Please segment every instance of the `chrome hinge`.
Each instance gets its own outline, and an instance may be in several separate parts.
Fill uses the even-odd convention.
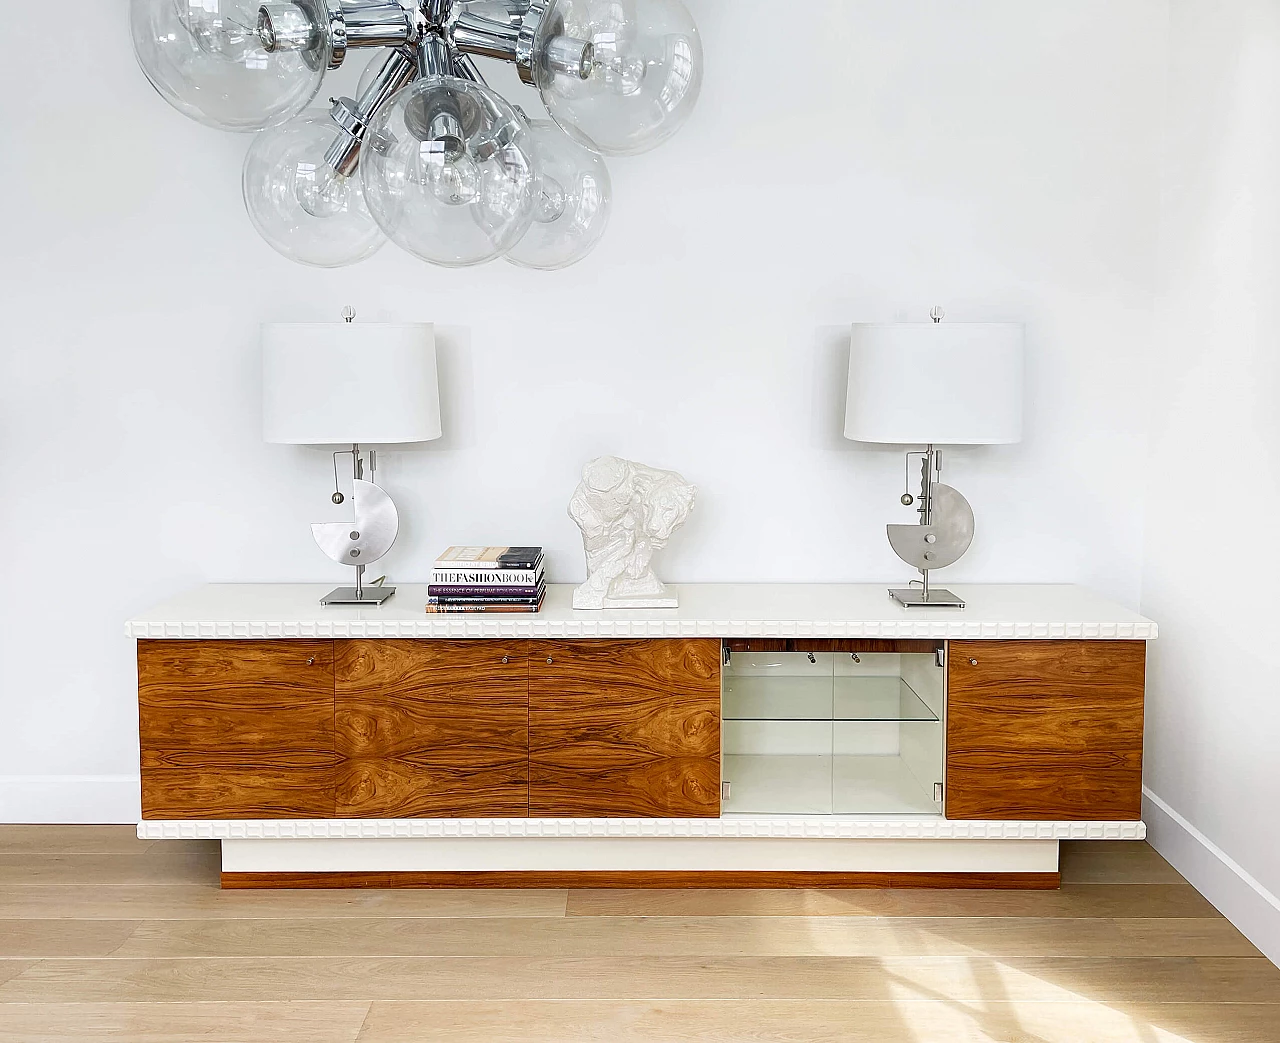
[[[722,800],[726,802],[730,800],[731,794],[731,783],[728,781],[723,781],[721,789]]]
[[[731,650],[727,644],[722,646],[722,664],[726,666],[730,665],[731,659]]]
[[[935,663],[938,668],[945,668],[946,664],[946,653],[944,647],[935,648]]]
[[[944,790],[942,782],[935,782],[933,786],[933,799],[935,803],[941,803],[943,800],[943,794]]]

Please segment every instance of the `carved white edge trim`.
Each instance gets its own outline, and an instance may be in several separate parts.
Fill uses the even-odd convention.
[[[354,638],[393,639],[760,638],[811,638],[974,640],[1154,640],[1159,630],[1151,621],[1115,623],[1032,623],[940,621],[771,621],[649,620],[515,621],[471,618],[456,620],[387,621],[132,621],[126,624],[126,637],[145,640],[332,639]]]
[[[935,817],[877,818],[826,816],[735,816],[718,819],[491,819],[143,821],[138,825],[138,837],[147,840],[188,839],[280,839],[547,838],[585,837],[628,838],[782,838],[786,839],[1059,840],[1143,840],[1147,832],[1143,821],[951,821]]]

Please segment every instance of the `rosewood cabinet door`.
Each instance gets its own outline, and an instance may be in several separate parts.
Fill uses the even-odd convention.
[[[1140,818],[1145,650],[1144,642],[1078,641],[951,642],[948,657],[946,817],[953,819],[1128,820]]]
[[[528,728],[529,706],[527,649],[522,642],[481,641],[353,640],[335,642],[337,698],[336,708],[337,751],[345,759],[339,770],[337,809],[338,817],[373,818],[450,817],[523,817],[528,815]]]
[[[138,645],[140,734],[143,818],[176,819],[331,817],[334,809],[334,682],[332,641],[141,641]]]
[[[718,817],[720,812],[720,641],[709,640],[535,642],[530,649],[530,814],[536,817]]]

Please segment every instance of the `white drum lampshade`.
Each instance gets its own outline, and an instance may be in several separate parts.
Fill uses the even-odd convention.
[[[350,444],[383,445],[431,441],[442,436],[434,331],[431,324],[341,323],[265,324],[262,329],[264,438],[269,443],[312,445]]]
[[[845,437],[862,442],[916,445],[968,445],[1017,443],[1022,439],[1024,362],[1022,325],[1013,324],[940,322],[915,324],[856,324],[852,327]]]

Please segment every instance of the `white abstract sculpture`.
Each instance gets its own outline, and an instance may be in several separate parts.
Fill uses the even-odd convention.
[[[587,464],[567,512],[582,531],[588,571],[588,580],[574,591],[574,609],[636,608],[678,608],[678,598],[654,574],[651,563],[653,553],[666,545],[673,533],[685,523],[694,505],[697,489],[678,474],[613,457],[602,457]]]

